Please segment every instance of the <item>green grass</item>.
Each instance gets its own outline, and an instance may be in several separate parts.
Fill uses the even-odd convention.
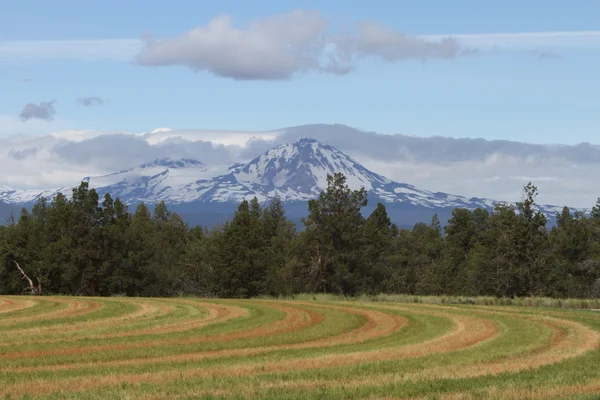
[[[390,296],[385,295],[348,299],[335,296],[310,294],[284,299],[260,299],[250,300],[9,297],[21,301],[34,300],[30,307],[0,314],[0,399],[133,399],[137,398],[226,399],[438,398],[465,398],[597,398],[600,391],[600,313],[588,310],[597,306],[595,300],[510,299]],[[79,314],[66,306],[70,302],[99,302],[100,308]]]
[[[319,293],[302,293],[289,296],[281,297],[279,299],[296,300],[331,301],[337,301],[382,302],[427,304],[463,304],[474,305],[497,306],[540,307],[551,308],[600,310],[600,298],[596,299],[559,299],[544,297],[520,297],[514,298],[483,296],[477,296],[473,297],[465,296],[424,296],[395,294],[361,295],[356,297]]]

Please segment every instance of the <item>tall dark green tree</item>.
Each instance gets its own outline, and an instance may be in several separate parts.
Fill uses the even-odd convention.
[[[265,246],[265,239],[261,232],[260,219],[261,209],[258,201],[255,197],[251,203],[244,199],[240,204],[231,222],[225,226],[223,234],[219,237],[216,262],[218,266],[216,270],[216,276],[219,281],[218,294],[227,297],[252,297],[263,293],[268,269],[262,264],[260,255]]]
[[[350,190],[342,174],[328,176],[328,187],[318,198],[309,202],[304,232],[298,233],[287,218],[280,198],[264,205],[255,198],[241,203],[231,221],[214,229],[191,228],[163,202],[155,205],[152,213],[146,204],[139,204],[132,215],[121,201],[106,193],[102,198],[84,182],[74,189],[70,199],[60,193],[52,200],[40,199],[30,210],[24,209],[19,218],[10,220],[0,230],[0,294],[40,293],[47,294],[158,296],[193,295],[199,296],[252,297],[264,295],[283,296],[301,292],[329,292],[347,295],[386,293],[516,296],[600,297],[600,205],[596,205],[589,216],[566,208],[556,215],[556,225],[548,232],[546,219],[535,204],[538,189],[532,184],[525,185],[523,200],[515,205],[498,205],[491,214],[486,210],[455,209],[445,226],[436,214],[429,223],[418,223],[410,230],[401,230],[391,223],[386,207],[380,203],[366,219],[361,213],[368,200],[364,190]]]
[[[363,293],[380,293],[389,289],[385,286],[393,273],[393,269],[389,263],[388,259],[392,251],[392,246],[394,238],[397,233],[397,227],[392,224],[385,207],[382,203],[379,203],[375,209],[366,220],[362,232],[362,251],[359,274],[360,280],[358,290]]]
[[[152,218],[151,212],[146,204],[140,202],[136,209],[127,228],[125,235],[127,242],[126,248],[127,253],[117,280],[112,283],[122,291],[120,293],[130,296],[143,296],[148,285],[153,286],[157,278],[153,266],[153,258],[155,253],[153,237],[156,233],[156,226]]]
[[[359,286],[360,277],[357,273],[360,261],[360,254],[358,250],[361,246],[364,218],[361,213],[361,209],[367,205],[367,194],[365,189],[351,190],[346,183],[346,177],[342,174],[327,175],[328,186],[316,200],[309,200],[308,204],[309,214],[303,221],[306,228],[305,233],[309,251],[307,269],[311,289],[315,291],[330,291],[343,294],[355,294]]]
[[[264,209],[261,221],[262,235],[265,239],[265,245],[260,262],[264,264],[266,268],[266,284],[264,293],[274,296],[287,295],[293,294],[295,287],[292,264],[289,261],[292,254],[292,244],[296,236],[295,227],[286,217],[286,214],[281,199],[277,197]]]

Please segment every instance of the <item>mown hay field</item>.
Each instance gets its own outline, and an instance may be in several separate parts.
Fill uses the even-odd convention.
[[[37,297],[0,296],[0,398],[103,399],[203,399],[223,398],[278,399],[495,399],[600,398],[600,313],[588,310],[488,306],[362,302],[354,301],[252,300]]]

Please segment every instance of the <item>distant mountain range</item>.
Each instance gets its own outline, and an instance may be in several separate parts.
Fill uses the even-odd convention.
[[[83,178],[102,196],[107,192],[132,206],[143,202],[152,205],[164,200],[172,210],[178,212],[191,224],[210,225],[221,222],[228,216],[232,215],[240,201],[256,196],[262,202],[267,202],[277,196],[282,199],[291,219],[297,222],[307,212],[306,201],[317,197],[327,186],[326,175],[341,172],[346,176],[348,185],[353,189],[365,188],[368,192],[369,200],[368,212],[379,202],[385,203],[392,220],[400,226],[409,227],[418,222],[428,222],[436,212],[442,221],[447,220],[453,208],[461,207],[470,209],[481,208],[492,209],[498,201],[482,198],[468,198],[456,195],[419,189],[409,184],[395,182],[367,169],[347,155],[333,147],[305,137],[293,143],[280,145],[269,150],[245,164],[234,164],[226,170],[209,169],[201,160],[162,158],[135,168],[117,172],[109,175]],[[31,206],[41,197],[53,198],[59,191],[70,197],[72,187],[41,191],[29,190],[18,190],[0,187],[0,211]],[[552,218],[563,206],[540,205],[539,209]]]

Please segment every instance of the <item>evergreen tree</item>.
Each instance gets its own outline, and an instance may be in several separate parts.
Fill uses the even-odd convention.
[[[123,262],[123,265],[116,281],[113,281],[113,285],[119,288],[120,292],[129,296],[142,296],[147,287],[154,285],[156,281],[156,276],[152,264],[155,250],[153,238],[155,234],[155,227],[150,210],[144,203],[140,203],[136,208],[125,234],[127,245],[127,255]]]
[[[377,207],[366,220],[364,226],[362,234],[362,243],[363,247],[360,265],[360,282],[359,291],[363,293],[381,293],[387,289],[386,285],[393,272],[388,260],[392,250],[392,243],[396,229],[392,224],[385,207],[382,203],[378,203]]]
[[[164,297],[176,294],[177,285],[177,281],[179,274],[177,267],[182,254],[185,253],[188,237],[189,230],[187,225],[180,216],[169,211],[162,201],[155,209],[154,214],[154,234],[150,241],[154,252],[149,269],[151,270],[154,281],[146,286],[144,291],[144,295],[149,296],[159,296]]]
[[[216,242],[215,237],[218,233],[214,230],[211,236],[201,228],[195,228],[189,231],[184,252],[178,263],[175,278],[174,277],[175,288],[181,293],[202,297],[212,297],[216,296],[215,286],[217,281],[213,262],[213,258],[215,253],[214,244]]]
[[[281,200],[277,197],[264,209],[261,221],[262,229],[262,234],[265,238],[266,242],[266,247],[262,253],[262,262],[266,267],[266,282],[265,293],[273,296],[286,295],[290,295],[294,292],[293,273],[291,265],[288,261],[291,256],[291,251],[292,243],[295,238],[295,226],[286,217],[284,208]]]
[[[364,223],[364,218],[361,213],[361,208],[367,205],[367,195],[365,189],[351,190],[346,183],[346,177],[342,174],[327,175],[328,187],[322,192],[317,200],[308,200],[309,214],[303,221],[306,228],[305,233],[310,253],[307,267],[311,289],[315,291],[331,291],[343,294],[353,294],[357,291],[360,279],[356,272],[360,261],[359,250],[361,246],[362,230]]]
[[[498,205],[491,214],[486,210],[455,209],[443,231],[439,216],[434,215],[430,224],[418,223],[410,230],[401,230],[391,223],[385,207],[381,202],[365,220],[361,212],[367,201],[366,190],[350,190],[342,173],[328,176],[328,186],[318,199],[308,201],[308,216],[302,221],[306,229],[297,235],[294,225],[287,219],[282,202],[277,198],[263,208],[257,198],[241,203],[231,221],[214,229],[189,228],[180,216],[169,210],[163,201],[155,206],[152,214],[146,204],[139,204],[132,216],[121,201],[106,193],[99,204],[99,195],[84,182],[74,189],[70,200],[60,193],[51,201],[41,198],[30,210],[24,209],[19,217],[0,227],[0,294],[38,293],[41,286],[43,294],[158,296],[191,295],[233,297],[277,296],[322,291],[348,295],[386,293],[512,296],[600,297],[600,201],[589,217],[581,212],[573,213],[566,207],[556,215],[556,225],[548,233],[546,217],[536,207],[537,188],[530,183],[524,187],[523,200],[515,205]]]
[[[218,260],[217,278],[220,283],[218,294],[227,297],[240,297],[244,298],[256,296],[264,292],[264,286],[268,269],[261,262],[260,252],[265,248],[265,237],[261,234],[260,221],[261,208],[255,197],[250,204],[246,199],[240,204],[230,224],[226,224],[223,234],[217,244],[218,248],[217,253]]]
[[[548,266],[548,273],[546,281],[547,294],[556,297],[591,297],[595,295],[594,283],[600,276],[600,251],[599,244],[594,237],[594,218],[590,219],[580,213],[571,214],[566,206],[560,215],[557,215],[557,225],[551,231],[549,236],[550,250],[547,262]]]
[[[591,214],[590,216],[595,219],[600,219],[600,196],[592,209]]]

